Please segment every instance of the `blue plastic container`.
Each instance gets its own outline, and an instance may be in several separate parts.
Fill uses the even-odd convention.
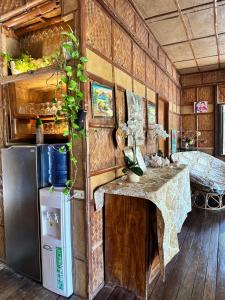
[[[68,160],[68,153],[61,153],[59,150],[60,147],[65,146],[64,144],[61,144],[57,145],[52,145],[48,146],[49,162],[49,183],[56,187],[60,187],[65,186],[67,179],[68,181],[69,170],[68,165],[69,167]]]

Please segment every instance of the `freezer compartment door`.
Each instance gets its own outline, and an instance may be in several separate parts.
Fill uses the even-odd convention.
[[[5,234],[6,244],[6,256],[7,264],[16,271],[32,278],[40,282],[41,280],[40,240],[39,223],[39,209],[37,180],[37,165],[36,161],[37,147],[12,147],[11,148],[2,150],[3,185],[4,201]]]

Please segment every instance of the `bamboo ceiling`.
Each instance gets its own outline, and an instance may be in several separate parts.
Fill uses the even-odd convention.
[[[177,0],[133,0],[145,19],[148,25],[178,70],[182,74],[195,72],[212,70],[225,67],[225,0]]]

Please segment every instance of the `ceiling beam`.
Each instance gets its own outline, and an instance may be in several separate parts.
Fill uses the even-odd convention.
[[[219,42],[218,33],[218,24],[217,9],[217,0],[214,0],[213,3],[214,19],[214,28],[216,40],[217,49],[218,59],[219,69],[221,65],[220,52]]]
[[[192,54],[196,63],[198,70],[199,72],[200,70],[195,54],[192,43],[191,38],[189,34],[187,26],[185,22],[183,14],[180,7],[179,0],[174,0],[174,2],[176,6],[179,13],[180,18],[184,28],[187,38],[187,40],[192,52]]]

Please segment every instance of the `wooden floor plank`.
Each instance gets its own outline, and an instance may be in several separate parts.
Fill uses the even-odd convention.
[[[201,230],[198,236],[198,239],[194,250],[194,246],[192,247],[193,253],[192,260],[187,269],[186,274],[179,288],[176,300],[187,300],[191,299],[193,289],[197,272],[199,261],[202,254],[202,248],[203,250],[205,244],[209,238],[208,235],[208,228],[210,224],[207,218],[203,218],[201,226]]]
[[[219,235],[218,254],[218,258],[217,275],[217,279],[216,296],[216,300],[224,300],[225,298],[225,214],[223,215],[220,214],[220,226]]]
[[[116,287],[108,299],[109,300],[135,300],[136,296],[133,293],[119,287]],[[103,298],[101,299],[103,300]]]
[[[207,271],[206,275],[205,286],[203,296],[203,300],[215,299],[216,293],[216,286],[217,266],[217,255],[218,247],[219,227],[219,220],[218,215],[219,214],[215,213],[211,223],[212,229],[211,238],[209,248],[209,254],[207,264]]]
[[[102,288],[95,298],[95,300],[101,300],[103,299],[108,300],[108,299],[112,293],[114,289],[114,288],[110,286],[106,286]]]

